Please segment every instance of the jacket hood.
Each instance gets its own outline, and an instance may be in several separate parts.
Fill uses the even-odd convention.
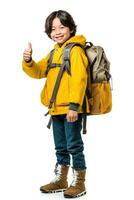
[[[83,45],[85,45],[86,39],[83,35],[77,35],[75,36],[74,36],[69,39],[60,47],[58,43],[57,44],[56,43],[54,47],[55,49],[60,48],[62,49],[63,48],[68,44],[71,43],[77,43]]]

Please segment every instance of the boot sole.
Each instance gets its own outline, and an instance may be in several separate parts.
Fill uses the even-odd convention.
[[[48,191],[50,190],[44,190],[40,189],[41,192],[44,193],[53,193],[64,192],[67,188],[63,189],[55,190]]]
[[[64,197],[67,198],[75,198],[80,197],[86,194],[86,191],[83,192],[75,196],[73,196],[65,194]]]

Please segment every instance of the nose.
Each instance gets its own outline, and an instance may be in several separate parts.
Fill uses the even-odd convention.
[[[56,35],[60,35],[61,34],[60,29],[57,29],[56,31]]]
[[[58,32],[57,31],[56,36],[58,36],[62,33]]]

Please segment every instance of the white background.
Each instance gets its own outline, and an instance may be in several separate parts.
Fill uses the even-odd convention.
[[[134,199],[134,106],[133,90],[134,82],[133,78],[134,72],[134,55],[133,5],[131,0],[72,0],[51,0],[47,1],[43,0],[36,0],[32,1],[24,0],[17,1],[4,0],[0,2],[0,199],[5,200],[9,199],[20,200],[29,199],[33,200],[54,199],[63,199],[63,193],[42,195],[39,190],[40,185],[45,184],[53,178],[53,171],[56,159],[52,134],[52,130],[48,130],[46,127],[48,119],[43,116],[47,110],[40,102],[40,92],[44,84],[45,80],[34,80],[23,73],[21,65],[23,51],[29,40],[33,45],[33,58],[37,61],[44,57],[53,47],[53,43],[44,33],[44,25],[46,17],[54,10],[62,9],[66,10],[72,14],[78,27],[78,34],[82,34],[86,36],[89,41],[103,46],[111,63],[111,71],[113,78],[114,87],[113,94],[113,109],[110,114],[88,118],[88,134],[83,136],[85,147],[85,153],[87,164],[87,175],[86,182],[87,194],[80,199],[100,200],[101,199],[105,200]],[[71,182],[71,170],[70,168],[69,177],[69,182]]]

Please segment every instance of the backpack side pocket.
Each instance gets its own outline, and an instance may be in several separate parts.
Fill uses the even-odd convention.
[[[91,86],[92,93],[92,97],[93,98],[89,99],[90,109],[90,113],[94,115],[107,113],[111,111],[112,107],[112,97],[110,83],[106,81],[104,81],[100,83],[92,83]]]

